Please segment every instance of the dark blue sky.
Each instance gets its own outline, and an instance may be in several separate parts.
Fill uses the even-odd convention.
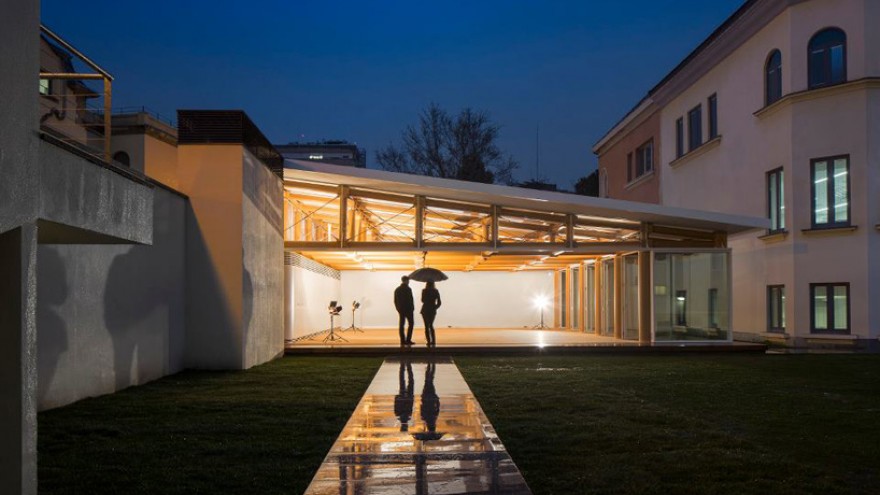
[[[540,174],[566,188],[597,166],[590,147],[642,96],[743,2],[739,0],[517,1],[382,1],[263,1],[189,0],[144,2],[95,0],[85,3],[64,0],[42,0],[43,21],[115,75],[113,107],[144,105],[170,116],[178,108],[233,108],[245,110],[275,144],[298,140],[347,139],[367,148],[371,167],[376,149],[398,139],[401,129],[416,120],[418,112],[432,101],[453,112],[468,106],[487,111],[502,128],[500,145],[520,163],[519,179],[534,176],[536,125],[540,125]]]

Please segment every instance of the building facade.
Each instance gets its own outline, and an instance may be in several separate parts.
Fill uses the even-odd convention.
[[[609,176],[626,177],[628,163],[619,147],[652,135],[658,144],[656,169],[661,170],[657,202],[668,205],[769,218],[772,227],[765,232],[740,234],[729,238],[733,254],[733,327],[736,338],[775,342],[787,345],[877,349],[880,335],[880,177],[880,32],[873,28],[880,20],[880,4],[869,0],[751,1],[745,4],[646,95],[645,103],[635,109],[593,147]],[[659,119],[659,133],[650,123],[649,113]]]
[[[274,146],[286,159],[301,160],[362,168],[366,168],[366,151],[354,143],[333,140],[309,143],[292,143]]]

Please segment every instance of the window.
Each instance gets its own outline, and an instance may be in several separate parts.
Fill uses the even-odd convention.
[[[114,161],[125,166],[130,166],[130,157],[126,152],[122,151],[117,151],[113,156],[113,161]]]
[[[676,290],[675,311],[675,321],[678,326],[687,326],[687,290]]]
[[[850,226],[849,178],[848,174],[849,162],[849,156],[812,159],[812,197],[813,201],[812,222],[813,228],[828,228]]]
[[[701,105],[698,105],[688,112],[688,151],[692,151],[702,144],[702,133],[701,110]]]
[[[713,93],[708,99],[708,103],[709,135],[710,140],[715,138],[718,136],[717,113],[717,95]]]
[[[708,328],[718,328],[717,308],[718,308],[718,288],[709,288],[708,291]]]
[[[633,180],[633,168],[632,157],[633,159],[632,153],[628,153],[627,156],[627,182],[629,182]]]
[[[768,57],[765,66],[765,105],[769,105],[780,99],[782,95],[782,58],[780,50],[774,50]]]
[[[846,34],[838,28],[829,28],[816,33],[809,42],[808,51],[808,62],[809,84],[810,89],[846,82]]]
[[[51,86],[51,82],[49,79],[45,79],[41,78],[39,81],[39,95],[52,95]]]
[[[811,302],[811,333],[849,333],[849,283],[834,283],[832,284],[810,284]]]
[[[628,154],[628,164],[629,174],[628,176],[630,181],[636,178],[638,178],[653,170],[653,140],[650,140],[639,147],[635,152],[635,163],[633,168],[632,158],[632,154]]]
[[[676,119],[676,157],[681,157],[684,153],[684,142],[683,133],[684,135],[683,126],[683,118]]]
[[[784,172],[781,167],[767,173],[768,217],[771,221],[770,232],[776,232],[785,230],[784,182]]]
[[[767,287],[767,310],[768,332],[785,332],[785,289],[784,285],[771,285]]]

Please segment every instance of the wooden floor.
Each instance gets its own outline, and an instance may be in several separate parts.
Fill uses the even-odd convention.
[[[334,334],[346,340],[326,341],[327,332],[317,334],[310,338],[286,343],[287,354],[311,354],[344,353],[369,354],[405,351],[409,353],[460,352],[500,352],[523,351],[529,352],[558,350],[599,352],[606,351],[618,352],[623,351],[641,352],[651,350],[660,352],[708,350],[726,352],[763,352],[766,348],[761,345],[722,342],[710,343],[641,345],[636,341],[628,341],[568,330],[546,330],[495,328],[440,328],[436,329],[437,347],[433,349],[426,348],[423,330],[417,327],[413,334],[414,347],[403,349],[399,346],[398,329],[386,329],[347,330],[338,331]]]

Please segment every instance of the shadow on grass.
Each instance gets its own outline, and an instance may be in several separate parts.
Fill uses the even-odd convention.
[[[142,386],[38,414],[39,493],[302,493],[382,362],[377,358],[289,357],[241,372],[183,372]]]

